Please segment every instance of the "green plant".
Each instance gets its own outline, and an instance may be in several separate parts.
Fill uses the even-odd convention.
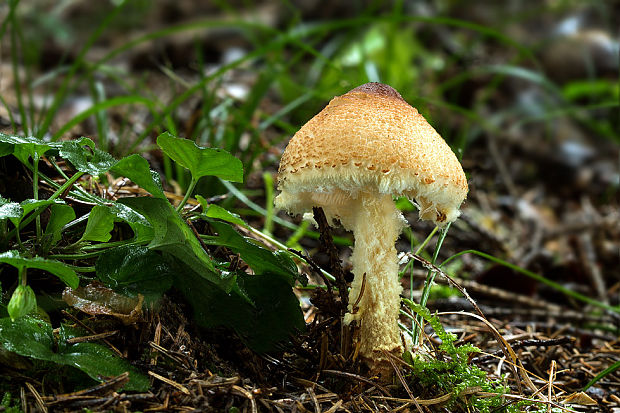
[[[493,412],[505,412],[514,413],[521,412],[525,408],[529,411],[539,412],[550,411],[546,403],[528,399],[524,400],[511,401],[505,397],[510,393],[510,389],[505,383],[505,378],[490,379],[486,373],[478,367],[470,363],[471,355],[481,351],[478,347],[468,344],[454,345],[457,339],[456,335],[446,332],[437,315],[432,315],[428,309],[405,298],[404,303],[416,314],[429,324],[435,333],[440,343],[434,354],[419,352],[413,353],[406,351],[404,355],[405,361],[410,365],[411,373],[407,376],[410,383],[422,388],[425,393],[429,393],[434,396],[447,394],[451,396],[445,407],[459,411],[471,411],[488,413]],[[562,411],[554,407],[552,411]]]
[[[411,379],[417,381],[422,385],[437,392],[453,394],[449,404],[453,405],[464,391],[471,388],[479,388],[483,391],[497,393],[497,397],[481,399],[472,396],[472,404],[476,406],[477,411],[488,412],[492,408],[500,406],[504,403],[501,396],[510,390],[501,384],[501,380],[492,381],[488,379],[486,373],[476,366],[469,364],[470,354],[480,352],[480,349],[470,344],[455,346],[456,336],[446,332],[437,316],[432,315],[428,309],[407,299],[403,300],[407,306],[431,326],[441,343],[438,349],[445,355],[444,359],[407,353],[404,358],[410,363],[412,370]]]
[[[19,408],[20,403],[18,398],[12,396],[10,392],[6,391],[3,395],[0,404],[5,409],[4,411],[8,413],[21,413],[22,411],[20,407]]]
[[[446,265],[453,260],[465,254],[473,254],[484,258],[490,261],[511,269],[529,277],[558,291],[568,296],[587,304],[616,313],[620,313],[620,306],[613,306],[598,300],[589,297],[572,290],[543,276],[515,265],[486,253],[474,250],[466,250],[455,254],[444,261],[441,265],[442,266]]]
[[[105,345],[94,343],[70,343],[69,339],[82,336],[84,332],[64,324],[63,323],[57,331],[53,331],[51,324],[36,317],[24,316],[17,320],[11,320],[7,318],[0,319],[0,345],[7,351],[38,360],[47,361],[62,365],[68,365],[79,369],[86,373],[95,380],[100,380],[101,377],[118,375],[126,371],[130,371],[130,380],[125,387],[126,390],[145,391],[149,388],[149,379],[128,362],[120,358]]]
[[[78,276],[78,272],[94,272],[97,279],[122,294],[133,295],[142,294],[155,301],[172,286],[180,291],[192,306],[199,326],[210,327],[221,325],[232,329],[255,351],[269,351],[285,342],[291,333],[305,328],[298,301],[291,288],[297,281],[306,282],[298,274],[296,266],[287,253],[274,252],[239,234],[231,224],[247,226],[241,219],[220,206],[208,203],[201,197],[204,212],[180,212],[190,193],[176,210],[166,199],[157,173],[151,171],[145,159],[138,155],[132,155],[117,161],[87,138],[63,143],[45,143],[35,138],[25,138],[0,134],[0,147],[4,156],[14,156],[33,172],[42,158],[55,165],[62,159],[75,169],[71,177],[68,169],[55,168],[67,181],[63,184],[57,183],[44,173],[38,176],[56,191],[48,200],[29,200],[18,203],[4,198],[0,207],[0,218],[14,226],[2,240],[11,250],[0,255],[0,263],[17,268],[18,279],[7,307],[10,318],[1,318],[0,341],[5,349],[32,358],[76,367],[97,379],[97,365],[90,358],[104,351],[97,343],[79,349],[73,345],[67,347],[67,355],[50,350],[78,333],[60,329],[60,335],[53,334],[50,323],[30,315],[36,306],[36,293],[27,283],[26,269],[52,273],[73,289],[93,279]],[[176,138],[166,133],[158,137],[158,144],[171,159],[190,170],[193,187],[199,178],[207,175],[239,181],[244,177],[241,163],[225,151],[197,146],[192,142]],[[105,180],[104,172],[126,177],[150,193],[149,197],[125,198],[114,201],[86,191],[80,178],[87,176]],[[29,240],[21,240],[29,224],[47,209],[52,213],[44,232]],[[236,267],[228,258],[211,256],[209,245],[227,248],[239,256],[252,270],[251,275]],[[76,218],[76,209],[60,200],[67,195],[94,204],[86,214]],[[104,364],[111,370],[103,375],[119,374],[127,367],[110,352]],[[192,228],[200,222],[210,228],[211,235],[198,238]],[[146,390],[139,373],[135,372],[127,388]],[[131,229],[128,233],[119,230],[121,223]],[[83,266],[84,260],[94,262],[94,266]]]
[[[75,19],[66,22],[59,13],[43,13],[24,2],[10,0],[0,7],[8,12],[0,23],[0,34],[11,73],[13,92],[1,94],[3,124],[7,116],[14,133],[0,136],[0,157],[16,156],[32,179],[32,192],[26,198],[0,199],[0,246],[3,295],[0,310],[2,319],[28,320],[45,316],[47,290],[40,278],[62,288],[97,280],[130,297],[143,294],[150,303],[174,287],[189,303],[202,326],[225,324],[256,349],[278,347],[302,321],[289,287],[300,280],[287,254],[269,251],[254,236],[280,248],[308,246],[306,238],[319,238],[306,222],[297,225],[278,216],[271,206],[272,188],[267,171],[263,188],[249,189],[215,176],[205,176],[185,158],[204,151],[196,146],[225,149],[245,165],[239,174],[274,170],[277,147],[333,95],[368,81],[381,81],[397,87],[440,131],[459,157],[481,137],[495,136],[544,126],[543,139],[554,136],[556,120],[573,120],[591,137],[618,141],[618,79],[590,76],[559,85],[537,59],[543,42],[528,42],[504,30],[506,21],[516,25],[538,6],[487,25],[449,17],[449,3],[437,6],[438,16],[409,15],[408,5],[400,0],[387,7],[376,2],[351,17],[307,22],[293,5],[286,6],[293,16],[275,27],[247,21],[245,14],[222,1],[216,2],[232,19],[198,18],[155,29],[136,24],[153,5],[146,1],[113,1],[95,5],[97,25],[84,36]],[[188,65],[189,77],[162,62],[158,69],[166,78],[159,81],[170,93],[159,94],[148,75],[116,64],[144,46],[182,34],[229,28],[241,33],[248,45],[247,53],[210,71],[198,41],[195,47],[198,62]],[[159,148],[154,138],[166,130],[171,133],[160,138],[173,146],[158,165],[167,181],[175,184],[185,198],[176,209],[169,205],[157,174],[140,154]],[[108,176],[125,176],[151,197],[133,201],[118,201],[93,194],[91,185],[109,186]],[[605,304],[486,253],[471,253],[522,273],[569,296],[605,311],[618,312],[617,303]],[[507,103],[504,87],[514,82],[545,92],[536,113],[519,104],[496,105],[498,95]],[[238,71],[246,74],[249,86],[245,97],[221,96],[220,92]],[[55,67],[43,66],[45,47],[52,36],[68,52]],[[59,124],[61,111],[76,96],[86,96],[93,104]],[[74,133],[74,128],[93,119],[97,136],[60,143]],[[415,233],[407,233],[414,249],[432,263],[437,254],[423,252],[433,233],[418,246]],[[286,298],[281,309],[270,308],[266,290]],[[438,293],[431,281],[437,271],[429,271],[423,297]],[[255,325],[276,322],[278,340]],[[19,399],[6,392],[2,404],[18,411]],[[599,198],[613,200],[618,186],[613,181]],[[175,153],[176,137],[184,135],[187,153]],[[198,100],[194,122],[188,122],[186,108]],[[575,2],[565,2],[547,13],[563,14]],[[199,200],[202,208],[182,208],[192,196]],[[586,328],[617,332],[617,327],[597,324]],[[143,124],[136,128],[130,113],[142,113]],[[210,204],[208,197],[225,193],[229,199]],[[280,320],[277,311],[292,310],[291,320]],[[336,237],[336,245],[351,245],[351,238]],[[617,368],[617,363],[594,378],[590,384]],[[221,304],[221,308],[205,306],[205,298]],[[112,45],[102,57],[97,53],[104,44]],[[232,261],[248,264],[249,269],[243,272]],[[289,235],[285,246],[274,238]],[[484,51],[495,50],[490,64]],[[122,28],[122,39],[109,42]],[[192,225],[202,234],[197,242]],[[55,11],[72,3],[60,2]],[[403,209],[413,207],[402,199]]]

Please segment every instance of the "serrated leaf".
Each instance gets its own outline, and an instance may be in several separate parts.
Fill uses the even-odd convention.
[[[117,201],[130,207],[146,218],[153,227],[154,231],[154,238],[147,247],[170,254],[187,264],[193,271],[226,291],[230,291],[234,282],[234,277],[220,272],[216,269],[211,259],[204,250],[192,231],[168,201],[158,198],[141,197],[137,198],[124,198]]]
[[[195,181],[204,176],[216,176],[222,179],[235,182],[243,182],[243,166],[241,161],[222,149],[199,147],[192,141],[186,139],[176,138],[166,131],[157,137],[157,145],[172,159],[179,164],[190,170],[193,178]]]
[[[14,321],[7,318],[0,319],[0,347],[23,356],[78,368],[95,380],[101,382],[107,377],[116,376],[128,371],[130,375],[130,380],[124,388],[130,391],[146,391],[150,387],[148,378],[132,366],[125,360],[118,358],[108,347],[93,342],[67,343],[67,339],[85,335],[77,330],[63,325],[59,328],[58,340],[55,340],[51,325],[43,321],[30,316],[26,316]]]
[[[62,235],[62,228],[67,224],[76,218],[75,212],[71,206],[62,204],[55,204],[50,207],[50,219],[46,227],[44,234],[50,237],[50,243],[55,244],[59,241]]]
[[[69,286],[76,289],[79,284],[79,278],[76,272],[62,262],[54,260],[38,257],[28,258],[20,256],[19,252],[15,250],[11,250],[0,254],[0,262],[14,266],[20,271],[24,268],[34,268],[49,272],[55,275]]]
[[[78,140],[63,142],[60,151],[60,155],[71,163],[79,171],[95,176],[107,172],[117,161],[108,153],[96,148],[94,142],[87,138],[82,138]]]
[[[121,159],[111,168],[111,172],[117,175],[126,177],[153,195],[158,198],[165,198],[165,195],[163,191],[160,178],[158,173],[151,170],[148,162],[142,156],[135,154]]]
[[[108,207],[97,205],[92,208],[92,209],[89,215],[85,231],[80,240],[81,241],[93,241],[106,242],[110,240],[111,236],[110,232],[114,229],[114,216]]]

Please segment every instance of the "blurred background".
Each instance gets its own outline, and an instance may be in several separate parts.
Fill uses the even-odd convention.
[[[240,188],[251,203],[229,200],[247,220],[293,246],[315,248],[314,240],[296,235],[278,222],[289,218],[266,223],[279,158],[289,137],[334,97],[370,80],[390,84],[427,118],[461,158],[471,187],[461,219],[453,226],[441,252],[443,258],[462,250],[477,249],[543,275],[572,289],[606,303],[617,304],[620,291],[619,143],[620,115],[619,56],[620,2],[616,1],[366,1],[212,1],[162,0],[158,1],[12,0],[0,2],[0,131],[57,140],[89,135],[102,148],[118,157],[140,151],[164,177],[169,189],[181,194],[189,182],[184,172],[155,150],[154,138],[165,129],[203,145],[225,148],[243,160],[247,180]],[[465,278],[526,295],[567,302],[564,296],[512,270],[472,255],[464,255],[449,268]],[[414,206],[402,199],[400,203],[412,226],[400,239],[399,249],[405,251],[420,244],[433,228],[418,221]],[[197,192],[208,196],[228,191],[218,183],[206,180],[199,185]]]

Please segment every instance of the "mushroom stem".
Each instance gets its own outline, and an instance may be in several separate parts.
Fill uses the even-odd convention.
[[[391,194],[380,195],[363,192],[358,195],[357,201],[353,204],[351,214],[341,220],[344,227],[354,232],[355,244],[352,256],[354,279],[350,290],[348,311],[344,319],[345,325],[356,319],[360,325],[359,344],[359,355],[375,364],[385,358],[382,351],[398,354],[402,351],[402,343],[398,326],[400,303],[400,295],[402,288],[398,275],[398,261],[395,243],[405,223],[404,218],[393,202]]]

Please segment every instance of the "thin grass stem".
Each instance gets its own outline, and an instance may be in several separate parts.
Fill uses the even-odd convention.
[[[41,138],[44,134],[48,132],[55,116],[63,102],[65,98],[71,90],[70,85],[77,72],[84,64],[84,58],[95,42],[120,12],[129,1],[123,1],[118,5],[107,15],[106,15],[101,23],[89,37],[77,56],[74,62],[71,66],[67,74],[58,91],[55,95],[51,105],[48,109],[47,113],[37,131],[37,137]],[[77,87],[80,82],[78,81],[73,88]]]
[[[263,228],[263,232],[270,235],[273,233],[274,202],[274,197],[273,178],[270,172],[266,172],[263,174],[263,178],[265,190],[265,200],[266,208],[265,219]]]
[[[310,221],[302,221],[298,227],[288,239],[286,242],[286,246],[290,248],[294,248],[298,245],[299,241],[306,233],[310,225]]]
[[[436,225],[431,232],[426,238],[418,247],[415,253],[417,256],[424,250],[432,238],[438,230],[438,228]],[[411,261],[406,265],[410,267],[410,299],[413,300],[413,284],[414,286],[413,279],[413,261]],[[414,249],[412,244],[411,249]],[[413,239],[411,240],[413,245]],[[406,267],[405,269],[404,271],[406,271]]]
[[[436,275],[436,271],[429,270],[427,274],[420,301],[420,306],[425,308],[428,300],[434,279]],[[431,262],[434,266],[440,250],[448,231],[451,224],[450,223],[440,230],[440,234],[436,243],[435,249],[432,257]],[[419,328],[417,323],[413,323],[413,344],[416,345],[419,343],[419,339],[421,335],[421,329]],[[420,325],[422,324],[423,320],[421,316],[417,316]]]
[[[22,91],[21,80],[19,72],[19,49],[17,42],[17,30],[18,24],[16,14],[13,9],[17,6],[17,2],[11,5],[11,10],[10,14],[11,18],[11,30],[10,34],[11,52],[11,63],[13,75],[13,86],[15,90],[15,95],[20,116],[20,121],[24,135],[29,135],[28,119],[22,97]]]
[[[545,277],[493,256],[476,250],[465,250],[453,255],[444,261],[439,267],[440,268],[462,255],[469,254],[477,255],[490,261],[511,269],[529,277],[554,289],[561,292],[566,295],[575,299],[594,306],[600,308],[607,310],[614,313],[620,313],[620,306],[614,306],[601,302],[569,289],[560,284],[550,280]]]

